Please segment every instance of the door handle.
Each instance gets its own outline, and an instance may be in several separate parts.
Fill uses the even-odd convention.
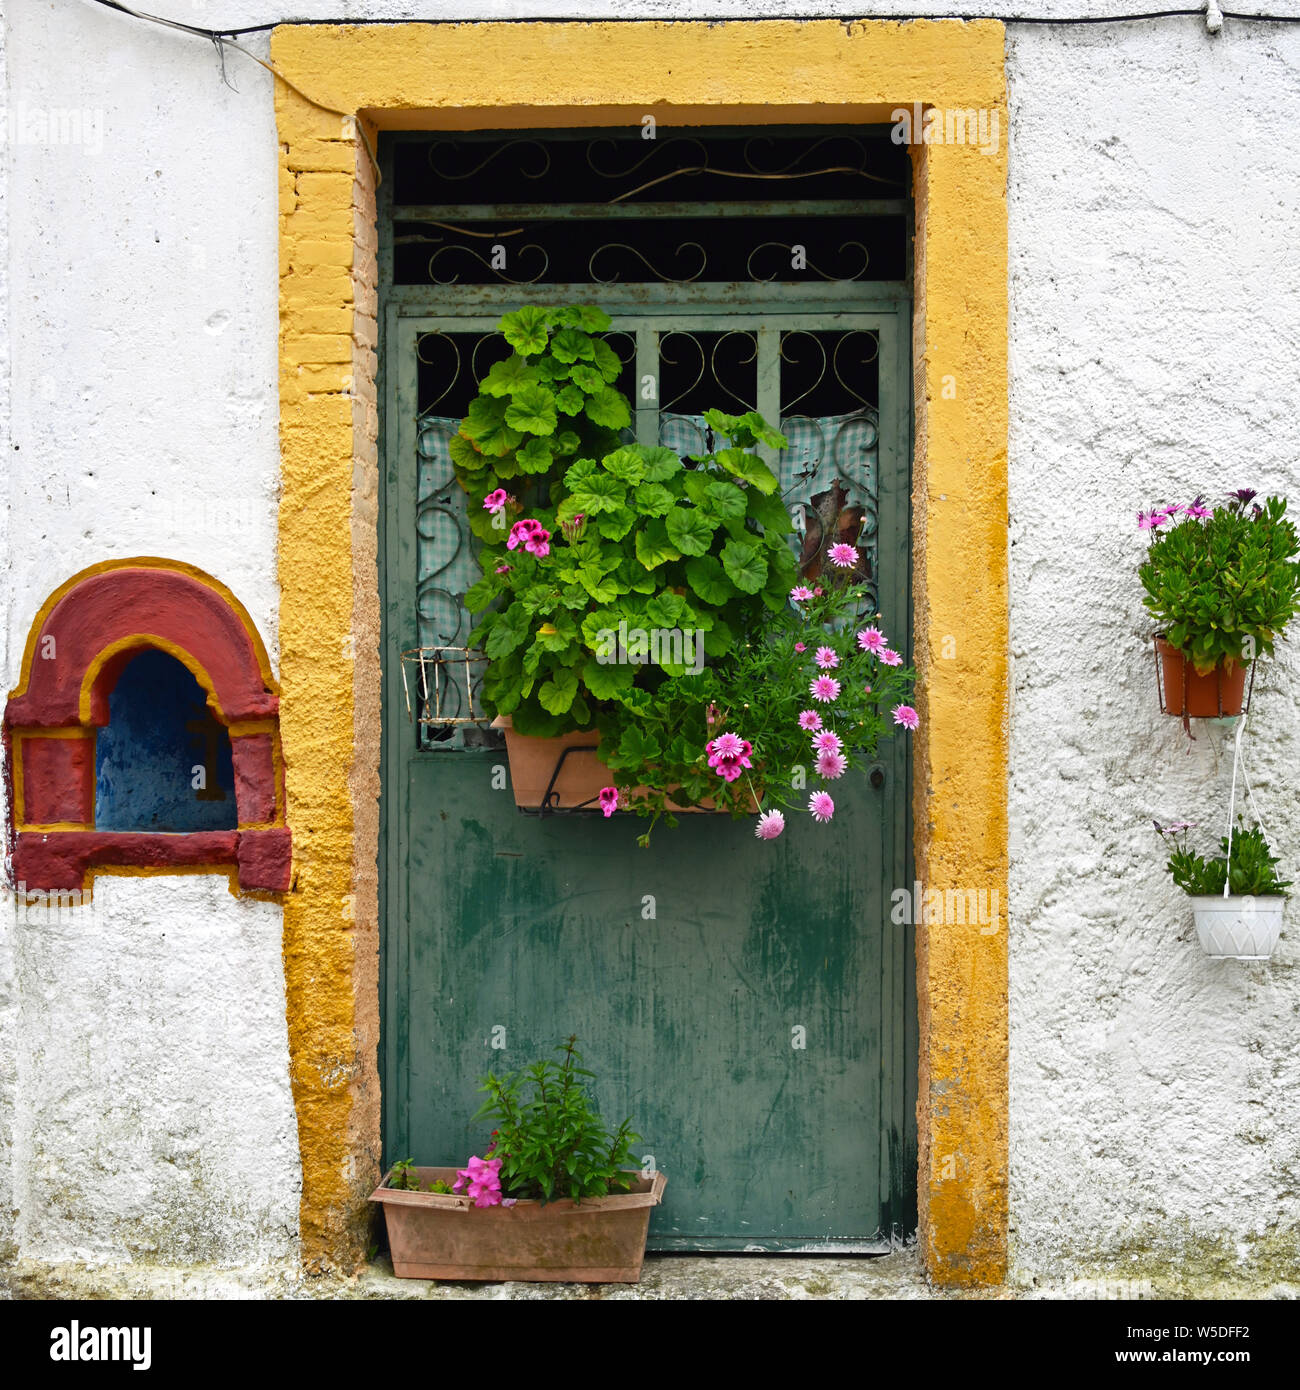
[[[869,775],[869,781],[871,786],[877,790],[883,787],[886,779],[884,768],[880,765],[876,765],[871,768]]]

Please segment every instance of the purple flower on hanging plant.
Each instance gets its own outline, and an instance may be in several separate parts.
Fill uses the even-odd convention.
[[[1187,516],[1197,519],[1211,519],[1212,511],[1204,506],[1204,499],[1198,495],[1191,504],[1187,505],[1184,509]]]

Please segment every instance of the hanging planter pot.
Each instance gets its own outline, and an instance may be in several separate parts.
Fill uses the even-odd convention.
[[[544,815],[558,811],[595,810],[599,808],[598,795],[602,788],[617,785],[618,776],[599,759],[599,731],[576,731],[554,737],[533,737],[515,732],[510,717],[498,715],[490,726],[503,732],[505,736],[511,783],[517,807],[524,811]],[[707,797],[698,805],[680,806],[670,801],[668,806],[675,814],[698,813],[726,814]],[[762,792],[750,797],[750,811],[757,813]],[[644,794],[645,787],[634,787],[631,795]]]
[[[1216,959],[1267,960],[1274,954],[1281,932],[1285,897],[1217,896],[1191,896],[1195,924],[1200,944],[1206,955]]]
[[[1246,686],[1247,669],[1251,670],[1253,687],[1253,663],[1220,661],[1211,671],[1203,674],[1197,672],[1191,662],[1162,636],[1156,636],[1155,641],[1157,656],[1157,678],[1161,709],[1164,713],[1181,718],[1212,718],[1238,716],[1249,704]]]
[[[599,790],[614,783],[614,775],[598,756],[599,733],[595,731],[576,731],[555,737],[526,736],[515,731],[509,716],[496,716],[490,727],[504,731],[512,788],[517,806],[524,810],[596,808]]]

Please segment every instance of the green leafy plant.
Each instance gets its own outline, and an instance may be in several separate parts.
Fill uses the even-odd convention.
[[[706,412],[711,447],[686,462],[670,449],[626,442],[618,434],[632,418],[626,399],[612,384],[620,368],[616,355],[596,334],[611,324],[607,315],[590,305],[551,310],[529,306],[501,319],[501,331],[514,351],[487,374],[451,449],[458,475],[467,492],[483,577],[468,591],[466,605],[479,617],[471,639],[490,659],[481,694],[488,713],[509,715],[521,734],[547,737],[597,724],[617,748],[659,699],[672,697],[665,685],[732,651],[739,638],[757,629],[763,614],[782,610],[797,567],[787,536],[793,531],[774,475],[755,451],[760,443],[779,449],[786,441],[759,416]]]
[[[1166,866],[1176,885],[1191,896],[1220,896],[1228,882],[1230,895],[1249,896],[1286,896],[1285,889],[1292,885],[1277,876],[1276,867],[1279,860],[1272,854],[1261,827],[1245,829],[1240,817],[1230,845],[1226,835],[1219,841],[1220,854],[1207,858],[1186,847],[1186,832],[1194,828],[1191,822],[1178,822],[1164,827],[1154,821],[1156,830],[1174,843]]]
[[[392,1189],[399,1190],[416,1191],[420,1190],[413,1159],[409,1158],[394,1162],[389,1177],[387,1185]]]
[[[1300,539],[1286,514],[1286,499],[1275,496],[1256,504],[1254,492],[1243,488],[1221,506],[1207,509],[1202,500],[1139,512],[1139,526],[1154,537],[1138,573],[1145,591],[1144,605],[1159,623],[1168,642],[1189,657],[1197,673],[1205,674],[1221,662],[1228,665],[1273,653],[1273,645],[1300,608]]]
[[[488,1097],[474,1119],[487,1119],[497,1124],[489,1150],[495,1157],[479,1166],[494,1168],[505,1203],[520,1199],[551,1200],[600,1196],[627,1190],[636,1173],[627,1171],[633,1161],[629,1147],[639,1139],[626,1119],[611,1133],[583,1084],[594,1076],[582,1066],[574,1035],[558,1045],[559,1061],[541,1060],[522,1071],[484,1077],[480,1088]],[[469,1170],[461,1176],[472,1180]],[[485,1187],[492,1181],[485,1175]]]

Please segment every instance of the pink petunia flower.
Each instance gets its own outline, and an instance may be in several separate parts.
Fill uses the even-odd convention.
[[[820,714],[810,709],[801,712],[798,717],[799,726],[803,729],[809,731],[816,731],[822,728],[822,720]]]
[[[831,780],[841,777],[847,766],[847,760],[843,754],[837,751],[828,750],[820,753],[817,760],[816,767],[817,774],[824,779]]]
[[[830,646],[820,646],[815,653],[815,663],[821,669],[826,670],[835,669],[839,664],[839,656]]]
[[[509,499],[508,495],[503,488],[498,488],[486,496],[482,504],[484,509],[494,514],[505,507]]]
[[[812,698],[822,703],[829,703],[839,697],[841,686],[839,681],[827,675],[823,675],[816,678],[811,682],[809,687]]]
[[[486,1160],[473,1155],[468,1161],[466,1169],[458,1170],[458,1180],[453,1186],[453,1191],[458,1192],[465,1190],[474,1201],[475,1207],[482,1208],[500,1205],[502,1200],[499,1173],[502,1161],[498,1158]]]
[[[817,733],[812,740],[812,745],[815,751],[819,753],[829,751],[838,753],[842,751],[842,742],[838,734],[830,730],[824,730]]]
[[[879,659],[884,664],[893,667],[902,665],[902,658],[899,653],[891,649],[887,649],[880,653]]]
[[[865,652],[877,654],[886,649],[887,643],[883,633],[877,628],[872,626],[857,634],[857,642],[860,649]]]
[[[831,563],[840,568],[852,568],[858,563],[858,553],[855,547],[846,543],[838,543],[831,546],[828,555]]]
[[[807,587],[801,585],[792,589],[789,596],[792,601],[797,602],[804,602],[813,598],[813,591]]]
[[[919,724],[919,716],[916,710],[908,705],[901,704],[893,710],[894,722],[909,730],[915,730]]]
[[[616,787],[602,787],[598,793],[598,802],[605,818],[610,818],[618,807],[619,796]]]
[[[828,793],[820,791],[812,794],[810,798],[808,808],[810,813],[817,822],[822,823],[830,821],[834,813],[834,801]]]
[[[765,840],[771,840],[777,838],[783,831],[785,827],[784,816],[780,810],[772,810],[760,815],[755,832],[756,837]]]

